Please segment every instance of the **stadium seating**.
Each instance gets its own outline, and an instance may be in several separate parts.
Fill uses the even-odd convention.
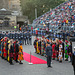
[[[36,25],[46,25],[59,26],[75,26],[75,7],[74,9],[75,5],[75,1],[71,0],[70,0],[68,1],[67,1],[61,4],[55,8],[48,12],[39,17],[33,21],[33,24]]]

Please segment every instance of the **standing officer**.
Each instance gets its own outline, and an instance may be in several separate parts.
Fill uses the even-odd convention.
[[[32,44],[32,36],[30,31],[29,33],[29,42],[31,46]]]
[[[27,33],[25,31],[23,35],[24,36],[25,46],[26,44]]]
[[[46,48],[46,52],[47,62],[47,66],[50,67],[51,67],[51,63],[52,53],[52,46],[51,48],[50,43],[48,43],[48,46]]]

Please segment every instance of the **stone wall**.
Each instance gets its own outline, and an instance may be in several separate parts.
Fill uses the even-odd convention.
[[[8,9],[8,4],[9,0],[0,0],[0,9],[4,8],[7,9]]]

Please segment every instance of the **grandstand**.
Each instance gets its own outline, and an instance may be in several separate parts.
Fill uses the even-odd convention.
[[[49,25],[49,27],[52,26],[70,26],[74,27],[75,25],[75,7],[74,9],[75,5],[75,1],[74,0],[70,0],[68,1],[67,1],[61,4],[55,8],[48,12],[39,17],[33,21],[33,25],[35,26],[38,25],[47,25],[45,26]]]

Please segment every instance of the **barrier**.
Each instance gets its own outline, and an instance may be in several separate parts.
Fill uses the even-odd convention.
[[[31,50],[30,53],[30,61],[29,65],[30,65],[34,64],[31,62]]]

